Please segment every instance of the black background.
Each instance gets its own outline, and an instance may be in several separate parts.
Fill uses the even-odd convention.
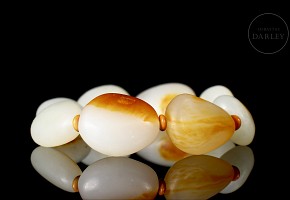
[[[245,184],[237,191],[226,195],[218,194],[211,199],[242,199],[251,198],[253,194],[263,194],[256,189],[265,183],[264,179],[257,178],[263,168],[262,159],[267,141],[274,142],[275,138],[263,130],[261,111],[264,110],[261,102],[274,103],[275,87],[281,87],[287,85],[287,79],[280,78],[284,73],[286,63],[289,59],[289,43],[277,54],[265,55],[258,52],[250,45],[247,34],[248,28],[252,20],[261,13],[270,12],[278,14],[289,24],[289,18],[281,10],[268,7],[250,10],[225,9],[212,11],[205,8],[191,7],[184,5],[186,12],[181,9],[170,9],[160,8],[155,10],[131,9],[122,10],[106,8],[104,13],[100,7],[95,12],[82,14],[74,11],[62,15],[60,11],[48,12],[41,10],[32,13],[28,12],[16,18],[13,25],[13,29],[8,30],[9,42],[6,51],[12,75],[10,79],[14,82],[9,88],[7,94],[14,96],[8,105],[17,105],[15,111],[10,110],[8,123],[14,132],[9,131],[7,135],[13,137],[14,147],[8,147],[10,160],[6,166],[7,171],[8,189],[18,188],[15,194],[30,199],[80,199],[79,194],[65,192],[46,181],[32,168],[30,161],[30,154],[37,145],[32,140],[30,134],[30,126],[36,112],[37,107],[44,101],[48,99],[61,96],[76,99],[86,91],[97,86],[107,84],[113,84],[121,86],[134,96],[143,90],[161,83],[178,82],[189,85],[198,95],[208,87],[219,84],[228,87],[233,93],[251,112],[256,124],[256,134],[253,142],[249,145],[254,152],[255,160],[254,168]],[[162,179],[167,169],[152,164],[136,156],[133,157],[140,160],[152,167]]]

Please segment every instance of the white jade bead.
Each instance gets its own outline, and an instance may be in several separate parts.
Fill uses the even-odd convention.
[[[64,154],[58,151],[53,148],[39,146],[34,149],[31,155],[31,161],[32,165],[37,172],[43,177],[50,182],[56,186],[68,192],[75,192],[73,188],[73,182],[76,177],[81,175],[82,171],[76,163]]]
[[[174,83],[166,83],[151,87],[138,94],[136,97],[141,99],[145,101],[151,105],[154,108],[158,115],[163,114],[165,114],[165,111],[167,106],[172,99],[179,94],[185,93],[195,95],[195,93],[192,88],[186,85],[181,83],[177,83],[173,82]]]
[[[157,114],[151,106],[145,102],[137,98],[128,95],[120,94],[113,94],[104,94],[97,97],[84,107],[80,115],[78,126],[80,134],[86,143],[93,149],[103,154],[113,156],[125,156],[137,152],[153,142],[159,133],[159,120]]]
[[[212,102],[218,97],[222,95],[228,95],[233,96],[233,94],[227,87],[220,85],[216,85],[211,87],[210,87],[205,90],[201,93],[200,98],[202,98],[208,101]]]
[[[73,127],[72,123],[75,116],[81,113],[81,106],[77,102],[73,101],[60,101],[62,102],[55,103],[51,105],[38,114],[34,119],[31,125],[31,136],[34,141],[39,145],[49,147],[58,146],[69,142],[76,138],[79,134]]]
[[[77,101],[83,107],[93,99],[98,96],[102,94],[109,93],[114,93],[125,94],[129,95],[127,91],[121,87],[116,85],[109,84],[107,85],[103,85],[95,87],[87,91],[81,95]]]
[[[173,145],[168,136],[166,131],[160,131],[158,136],[153,143],[149,145],[141,150],[137,152],[138,155],[147,160],[156,164],[164,166],[171,166],[178,160],[184,158],[186,154]],[[166,83],[154,86],[145,90],[137,95],[136,97],[141,99],[145,101],[151,105],[156,111],[158,115],[165,114],[166,107],[173,98],[178,95],[184,93],[195,95],[195,93],[192,88],[184,84],[180,83],[173,82],[171,83]]]
[[[81,161],[87,156],[90,151],[91,148],[84,142],[80,135],[77,135],[79,136],[72,141],[68,143],[55,147],[54,148],[70,157],[73,161],[77,163]]]
[[[158,123],[153,124],[147,123],[133,116],[120,113],[115,113],[111,112],[91,106],[87,106],[81,111],[81,116],[79,120],[79,130],[82,137],[89,146],[95,150],[103,154],[107,155],[118,156],[122,156],[134,153],[140,150],[149,144],[151,144],[157,136],[159,127]]]
[[[239,129],[235,131],[231,139],[233,142],[239,145],[249,145],[253,140],[255,133],[255,124],[251,114],[247,108],[236,98],[232,96],[224,95],[222,95],[215,99],[213,103],[219,106],[229,113],[231,115],[237,115],[241,120],[241,125]]]
[[[220,158],[220,157],[231,149],[233,149],[235,146],[235,144],[230,140],[228,141],[223,145],[212,151],[208,153],[205,154],[208,155],[213,156],[219,158]]]
[[[238,168],[240,172],[240,176],[237,180],[233,181],[232,181],[219,193],[228,194],[226,193],[231,193],[237,190],[245,183],[249,176],[253,168],[254,164],[254,156],[253,152],[250,147],[246,146],[236,146],[236,147],[225,153],[221,158],[222,159],[237,167]]]
[[[158,177],[156,173],[152,168],[147,165],[136,160],[125,157],[108,157],[100,160],[87,167],[79,179],[78,185],[80,196],[81,194],[82,199],[127,199],[154,199],[158,191],[159,184]]]
[[[68,100],[70,101],[74,101],[73,99],[62,97],[59,97],[55,98],[49,99],[40,104],[38,108],[37,107],[36,115],[37,115],[46,108],[55,103],[56,103]]]

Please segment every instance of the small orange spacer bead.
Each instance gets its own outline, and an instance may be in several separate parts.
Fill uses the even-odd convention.
[[[166,184],[164,180],[159,180],[159,184],[158,195],[160,195],[160,196],[164,195],[164,194],[166,190]]]
[[[235,130],[238,130],[240,128],[241,124],[241,119],[236,115],[231,115],[231,116],[235,123]]]
[[[167,121],[165,116],[161,114],[162,115],[159,115],[160,130],[162,131],[166,130],[167,125]]]
[[[238,179],[239,179],[240,175],[240,171],[236,166],[232,166],[234,171],[234,176],[232,181],[234,181]]]
[[[72,124],[73,122],[73,128],[78,132],[79,132],[78,128],[78,124],[80,116],[81,115],[76,115],[74,118]]]
[[[76,192],[80,191],[78,189],[78,181],[80,177],[81,176],[78,176],[74,178],[72,185],[73,190]]]

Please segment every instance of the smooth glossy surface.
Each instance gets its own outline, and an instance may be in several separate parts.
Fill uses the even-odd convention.
[[[233,96],[223,95],[214,100],[214,104],[218,105],[226,111],[231,115],[237,115],[241,120],[241,125],[239,129],[235,131],[235,132],[231,139],[233,142],[239,145],[248,145],[252,142],[255,135],[255,124],[252,116],[248,109],[244,106],[244,104],[234,97]]]
[[[149,161],[159,165],[166,166],[170,166],[177,161],[189,155],[176,147],[171,141],[167,134],[165,129],[165,131],[160,131],[158,136],[153,143],[149,145],[141,150],[137,152],[138,155]],[[192,88],[187,85],[181,83],[173,82],[168,83],[164,83],[159,85],[154,86],[143,91],[136,96],[137,97],[145,101],[151,105],[156,111],[158,115],[164,115],[166,108],[171,100],[176,96],[183,93],[195,95],[195,93]]]
[[[160,131],[159,135],[153,143],[141,150],[137,152],[137,156],[138,155],[147,160],[151,162],[159,165],[168,167],[172,166],[175,162],[190,155],[190,154],[184,152],[177,148],[171,141],[166,132],[162,131]]]
[[[97,97],[84,107],[80,115],[79,122],[79,131],[84,141],[93,149],[103,154],[113,156],[125,156],[137,152],[153,142],[159,133],[159,120],[156,112],[151,106],[141,99],[127,95],[111,93],[109,94],[104,94]]]
[[[109,85],[103,85],[92,88],[87,91],[81,95],[77,101],[82,107],[83,107],[93,99],[98,96],[102,94],[109,93],[117,93],[129,95],[129,94],[126,90],[119,86],[111,84],[107,84]]]
[[[54,148],[70,157],[73,161],[77,163],[81,161],[87,156],[90,151],[91,148],[84,142],[80,135],[77,135],[79,136],[70,142],[56,147],[54,147]]]
[[[39,146],[34,149],[31,155],[31,161],[32,165],[37,172],[43,177],[50,182],[56,186],[68,192],[75,192],[72,186],[74,181],[75,177],[80,176],[82,172],[78,165],[72,160],[69,157],[53,148]]]
[[[74,101],[74,100],[69,98],[63,97],[57,97],[55,98],[49,99],[40,104],[38,108],[37,107],[36,115],[37,115],[46,108],[55,103],[61,102],[64,101]]]
[[[248,178],[254,166],[254,156],[253,152],[250,147],[246,146],[236,146],[236,147],[232,149],[220,157],[222,159],[237,167],[238,168],[240,172],[240,176],[237,180],[233,181],[225,188],[220,192],[224,194],[231,193],[237,190],[244,185],[244,184]]]
[[[234,171],[231,164],[221,159],[214,157],[206,155],[197,155],[193,156],[190,156],[181,160],[176,162],[167,172],[164,179],[166,184],[166,190],[164,194],[167,200],[186,199],[194,199],[203,200],[208,199],[218,193],[230,183],[234,176]]]
[[[82,199],[98,199],[102,200],[107,199],[154,199],[157,194],[159,185],[158,178],[156,172],[152,168],[145,164],[135,160],[125,157],[107,157],[96,162],[86,168],[83,173],[79,180],[78,188]]]
[[[151,105],[156,111],[158,115],[163,114],[165,114],[165,111],[167,106],[172,99],[176,96],[183,93],[195,95],[195,93],[193,89],[187,85],[182,83],[177,83],[174,82],[170,83],[166,83],[154,86],[147,89],[138,94],[136,97],[141,99],[145,101]]]
[[[229,114],[219,107],[207,101],[193,95],[186,94],[182,94],[175,97],[168,105],[165,115],[167,119],[167,128],[166,130],[171,140],[180,150],[193,155],[198,155],[210,152],[224,144],[231,138],[235,130],[235,125],[233,120]]]
[[[63,101],[52,104],[37,115],[32,122],[31,127],[31,136],[35,143],[42,146],[48,147],[52,147],[62,145],[67,143],[75,139],[79,134],[77,131],[75,131],[72,125],[73,118],[81,112],[81,106],[77,102],[68,100],[70,101]]]
[[[218,97],[223,95],[227,95],[234,96],[230,89],[229,89],[226,87],[222,85],[214,85],[216,86],[212,86],[208,88],[201,93],[200,98],[202,98],[208,101],[212,102]]]

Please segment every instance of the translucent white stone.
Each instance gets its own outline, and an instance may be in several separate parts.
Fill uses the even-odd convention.
[[[109,93],[117,93],[129,95],[127,91],[121,87],[116,85],[109,84],[107,85],[103,85],[95,87],[87,91],[81,95],[77,101],[83,107],[93,99],[98,96],[102,94]]]
[[[248,145],[253,141],[255,133],[255,124],[251,114],[247,108],[236,98],[235,97],[226,95],[222,95],[215,99],[213,103],[219,106],[229,113],[231,115],[237,115],[241,120],[241,125],[239,129],[235,131],[235,132],[231,139],[233,142],[239,145]]]
[[[87,200],[92,199],[96,200],[99,199],[101,200],[108,199],[154,199],[157,194],[159,185],[158,177],[156,173],[152,168],[147,165],[136,160],[131,159],[126,157],[108,157],[100,160],[87,167],[83,172],[79,180],[78,184],[79,192],[82,198]]]
[[[145,159],[151,162],[159,165],[168,167],[172,166],[175,162],[190,155],[184,152],[179,149],[173,144],[165,131],[160,131],[159,135],[158,136],[153,143],[144,148],[136,153],[136,154]]]
[[[37,115],[43,110],[53,104],[58,102],[65,101],[74,101],[73,99],[62,97],[59,97],[55,98],[49,99],[40,104],[38,108],[37,107],[36,115]]]
[[[136,97],[141,99],[145,101],[151,105],[154,108],[158,115],[163,114],[165,114],[166,107],[173,98],[178,95],[184,93],[195,95],[195,93],[193,89],[185,84],[172,82],[173,83],[166,83],[154,86],[145,90],[137,95]]]
[[[31,125],[31,137],[38,145],[43,146],[49,147],[58,146],[69,142],[75,139],[79,134],[73,127],[72,123],[75,116],[81,113],[81,106],[77,102],[71,101],[62,101],[53,104],[48,107],[38,114],[34,119]]]
[[[65,154],[77,163],[81,161],[87,156],[90,151],[91,148],[84,142],[80,135],[77,135],[79,136],[70,142],[53,148],[55,148]]]
[[[210,87],[205,90],[201,93],[200,98],[202,98],[208,101],[212,102],[218,97],[222,95],[228,95],[233,96],[233,94],[227,87],[220,85],[216,85],[211,87]]]
[[[113,156],[125,156],[137,152],[153,142],[159,133],[159,120],[156,111],[148,104],[142,100],[128,95],[120,94],[114,94],[104,94],[97,97],[85,106],[81,112],[78,125],[80,134],[85,142],[93,149],[103,154]]]
[[[215,157],[219,158],[225,153],[231,149],[235,147],[235,144],[230,140],[223,145],[212,151],[207,153],[206,155],[214,156]]]
[[[78,165],[66,155],[58,151],[53,148],[39,146],[34,149],[31,155],[31,161],[32,165],[37,172],[43,177],[50,182],[56,186],[68,192],[75,192],[72,187],[74,178],[82,174],[82,172]]]
[[[159,165],[166,166],[170,166],[178,160],[179,160],[189,155],[182,151],[175,146],[173,144],[165,131],[160,131],[158,136],[153,143],[149,145],[136,153],[139,155],[139,156],[149,161]],[[141,99],[145,101],[151,105],[156,111],[158,115],[165,114],[166,107],[173,98],[178,95],[185,93],[195,95],[195,93],[192,88],[187,85],[180,83],[173,82],[171,83],[166,83],[154,86],[145,90],[137,95],[136,97]]]
[[[227,152],[223,155],[220,158],[224,160],[235,166],[239,169],[240,173],[240,177],[236,180],[229,183],[220,193],[226,194],[229,193],[233,192],[237,190],[245,183],[249,176],[253,168],[254,164],[254,156],[253,152],[250,147],[246,146],[236,146],[236,147]]]

